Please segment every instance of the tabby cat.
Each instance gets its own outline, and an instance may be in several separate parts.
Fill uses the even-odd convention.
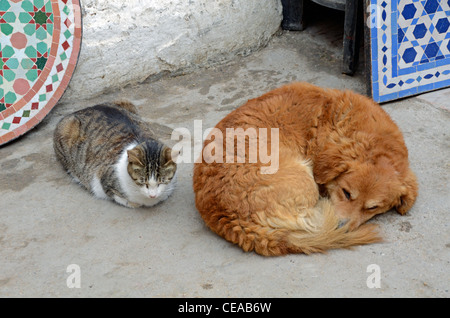
[[[157,140],[151,130],[149,125],[138,116],[135,106],[131,102],[122,101],[113,103],[106,103],[80,110],[64,117],[58,124],[54,132],[54,149],[57,157],[67,172],[78,182],[91,192],[97,198],[112,200],[124,206],[134,208],[142,206],[152,206],[168,198],[175,186],[176,172],[177,167],[170,148]]]

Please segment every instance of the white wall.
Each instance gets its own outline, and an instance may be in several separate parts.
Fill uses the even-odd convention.
[[[281,0],[81,0],[83,16],[83,32],[82,47],[77,68],[63,99],[68,100],[84,99],[95,96],[106,90],[122,87],[127,84],[141,82],[150,76],[168,72],[187,71],[214,63],[227,61],[239,54],[245,54],[265,44],[278,29],[282,18]]]

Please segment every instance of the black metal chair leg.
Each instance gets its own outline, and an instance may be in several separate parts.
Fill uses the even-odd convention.
[[[359,54],[359,47],[357,30],[358,18],[358,0],[347,0],[345,10],[344,30],[343,49],[343,73],[349,75],[353,75],[355,71],[358,60]]]
[[[303,12],[304,4],[304,0],[282,0],[283,11],[283,15],[282,28],[285,30],[298,31],[302,31],[304,28]]]

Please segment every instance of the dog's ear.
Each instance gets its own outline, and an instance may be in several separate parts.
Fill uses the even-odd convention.
[[[396,211],[402,215],[406,214],[410,209],[413,205],[417,197],[418,193],[418,188],[417,179],[415,175],[409,167],[404,179],[398,204],[395,207]]]
[[[331,181],[347,170],[349,167],[347,159],[345,155],[341,152],[334,146],[329,147],[320,153],[316,158],[314,162],[313,170],[314,176],[316,183],[321,184],[325,184]]]

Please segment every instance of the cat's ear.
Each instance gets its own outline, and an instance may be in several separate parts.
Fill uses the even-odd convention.
[[[175,164],[178,156],[181,153],[172,150],[172,149],[166,146],[163,149],[162,153],[165,164],[171,163],[170,162]]]
[[[132,149],[127,151],[128,159],[129,163],[141,166],[145,166],[144,161],[144,156],[145,154],[142,148],[143,147],[137,146],[136,147]]]

